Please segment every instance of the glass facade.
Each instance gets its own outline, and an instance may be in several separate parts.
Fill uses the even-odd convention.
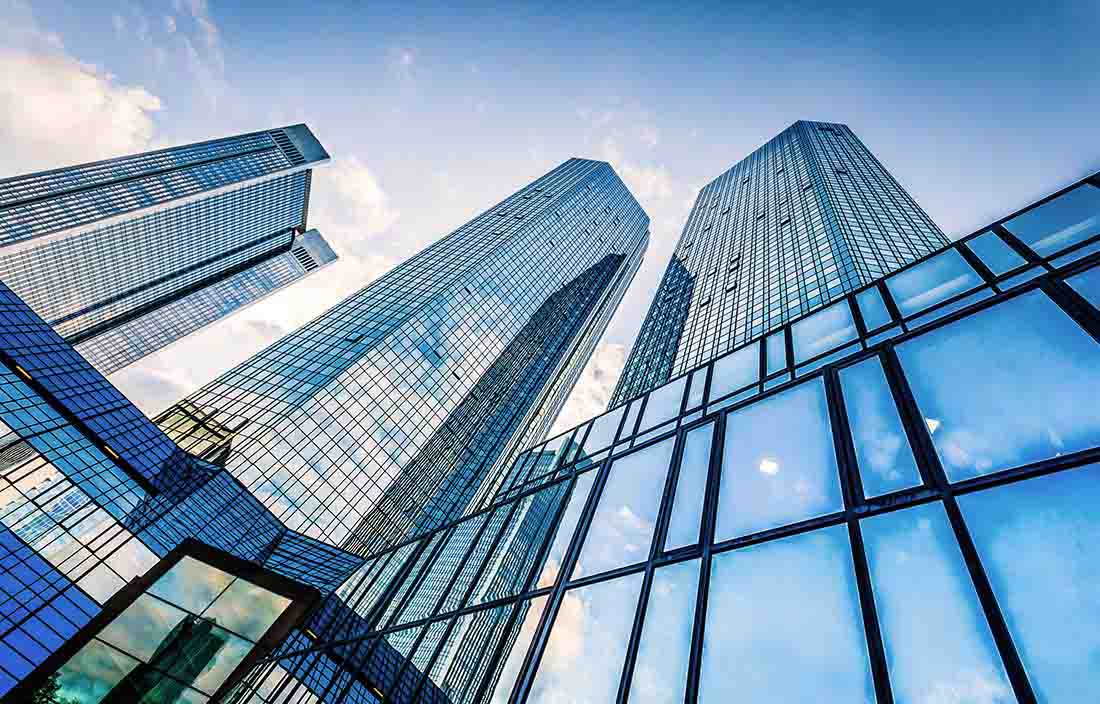
[[[480,495],[489,495],[514,454],[544,437],[638,267],[648,239],[648,218],[608,164],[572,158],[492,207],[311,322],[191,395],[183,405],[200,411],[202,423],[224,430],[231,451],[209,446],[209,432],[192,439],[196,416],[171,409],[160,419],[162,427],[187,450],[225,453],[224,466],[291,528],[362,554],[456,519]]]
[[[942,232],[846,125],[799,121],[701,189],[610,403],[615,406],[796,319],[947,244]]]
[[[348,611],[332,607],[250,672],[227,701],[245,703],[650,701],[1019,702],[1091,701],[1100,689],[1095,621],[1094,496],[1100,494],[1100,416],[1085,395],[1100,383],[1100,310],[1086,295],[1100,268],[1100,228],[1045,257],[1012,236],[998,223],[775,329],[781,353],[769,361],[766,344],[753,341],[519,455],[496,490],[460,520],[373,554],[338,591]],[[1002,267],[1003,249],[971,243],[990,232],[1020,257],[1015,266]],[[944,297],[941,261],[967,283]],[[1039,204],[1046,205],[1093,184],[1084,182]]]
[[[104,373],[111,373],[335,259],[335,255],[318,234],[305,232],[312,169],[330,158],[306,126],[297,125],[0,180],[0,278]]]

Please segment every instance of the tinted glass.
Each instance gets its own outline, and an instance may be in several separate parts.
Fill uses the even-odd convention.
[[[1100,190],[1087,184],[1004,223],[1004,227],[1018,237],[1041,255],[1048,255],[1100,232]]]
[[[982,234],[966,242],[966,246],[979,257],[994,274],[999,275],[1016,268],[1024,265],[1026,260],[1009,247],[996,233],[991,231]]]
[[[607,447],[612,444],[626,408],[624,406],[601,416],[594,421],[588,436],[584,441],[585,452],[592,454]]]
[[[201,613],[234,580],[231,575],[201,562],[189,556],[185,556],[165,574],[147,591],[194,613]]]
[[[710,424],[693,429],[686,435],[665,542],[665,551],[698,543],[706,487],[714,425]]]
[[[840,379],[865,497],[872,497],[921,484],[920,475],[880,362],[876,356],[839,371]]]
[[[639,430],[644,431],[677,416],[680,411],[686,384],[688,377],[684,376],[651,392],[644,410],[641,424]]]
[[[892,319],[879,291],[875,286],[855,295],[865,326],[867,330],[874,330],[890,323]]]
[[[728,414],[721,476],[716,536],[719,541],[779,526],[843,509],[831,430],[822,381],[816,379]],[[797,433],[798,441],[792,443],[792,433]]]
[[[771,335],[766,339],[767,367],[767,372],[769,375],[786,368],[787,364],[786,360],[785,341],[784,333],[781,331]]]
[[[1041,702],[1100,702],[1100,589],[1100,519],[1095,507],[1100,504],[1100,466],[1093,465],[959,497],[958,501],[1030,679]]]
[[[578,477],[567,505],[557,527],[555,536],[550,548],[537,584],[539,588],[552,585],[557,577],[568,548],[598,472],[594,471],[589,471]]]
[[[713,559],[698,700],[702,703],[751,702],[875,702],[847,532],[842,525],[716,555]]]
[[[501,669],[501,673],[489,701],[493,704],[507,704],[509,698],[544,609],[547,597],[543,596],[533,599],[527,603],[521,604],[520,624],[519,631],[510,649],[503,655],[504,663]]]
[[[795,363],[797,364],[826,352],[857,338],[857,332],[850,308],[846,300],[842,300],[792,325],[791,330]]]
[[[559,702],[613,702],[616,697],[626,650],[632,628],[643,575],[635,574],[568,591],[563,598],[527,700],[533,704],[547,704]]]
[[[1066,279],[1067,283],[1095,307],[1100,309],[1100,266],[1098,266]]]
[[[740,389],[749,384],[759,381],[760,371],[760,354],[757,342],[716,361],[713,366],[710,399],[716,399]]]
[[[203,615],[214,620],[220,625],[248,639],[255,641],[260,639],[291,602],[291,600],[273,593],[238,577],[217,599]]]
[[[861,523],[895,703],[900,704],[920,704],[942,700],[947,692],[957,701],[996,704],[1015,701],[971,581],[941,503],[933,503],[871,517]]]
[[[703,395],[705,390],[706,374],[706,367],[695,371],[691,376],[688,396],[685,407],[689,409],[699,406],[703,401]]]
[[[700,570],[700,561],[696,559],[655,570],[634,669],[629,687],[631,702],[683,702]]]
[[[590,525],[572,575],[574,579],[647,559],[673,449],[674,436],[614,461]]]
[[[896,350],[945,470],[952,480],[959,480],[1047,458],[1100,444],[1100,405],[1096,402],[1095,389],[1100,388],[1100,347],[1040,291],[1030,292],[899,345]]]
[[[952,249],[943,252],[920,264],[887,279],[886,284],[901,314],[907,316],[914,314],[928,307],[978,286],[983,281],[956,250]]]

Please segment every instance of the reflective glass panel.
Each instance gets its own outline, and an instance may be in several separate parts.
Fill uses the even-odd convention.
[[[688,377],[684,376],[679,379],[653,390],[649,395],[639,430],[643,431],[660,424],[679,415]]]
[[[947,299],[980,285],[982,280],[957,251],[953,249],[943,252],[920,264],[887,279],[886,284],[892,295],[899,310],[903,316],[909,316]]]
[[[1001,704],[1015,701],[960,551],[941,504],[933,503],[871,517],[861,523],[895,703],[900,704],[921,704],[953,697],[953,701]]]
[[[836,526],[720,554],[713,558],[698,699],[701,704],[736,702],[858,702],[871,704],[875,699],[846,527]]]
[[[533,704],[548,704],[560,702],[614,702],[616,697],[627,646],[632,628],[643,575],[635,574],[567,591],[563,597],[527,700]]]
[[[1033,209],[1004,223],[1004,227],[1041,255],[1049,255],[1100,232],[1100,190],[1090,185],[1083,185],[1043,205]]]
[[[187,613],[156,598],[144,593],[100,632],[99,637],[108,643],[133,656],[144,661],[149,661],[170,633],[188,617]]]
[[[538,588],[552,585],[556,579],[568,548],[598,472],[594,471],[590,471],[578,476],[567,505],[557,527],[555,536],[548,553],[537,583]]]
[[[1066,279],[1068,284],[1095,307],[1100,309],[1100,265]]]
[[[572,575],[574,579],[585,575],[594,574],[647,559],[670,462],[675,438],[671,437],[639,451],[618,459],[613,462]]]
[[[719,541],[752,533],[840,510],[843,506],[831,430],[822,380],[816,379],[730,413],[727,421],[715,540]],[[797,433],[797,442],[792,441],[793,433]]]
[[[204,612],[203,616],[214,620],[220,625],[252,641],[258,641],[290,604],[291,600],[264,589],[243,579],[238,578],[216,599],[213,605]]]
[[[850,308],[846,300],[841,301],[793,324],[791,330],[795,363],[797,364],[817,356],[857,338],[857,332]]]
[[[1032,291],[906,342],[896,348],[914,396],[948,476],[955,481],[1083,449],[1100,443],[1100,405],[1096,401],[1095,389],[1100,388],[1100,347],[1040,291]]]
[[[59,695],[69,702],[76,704],[98,704],[120,684],[128,674],[138,666],[140,662],[97,640],[92,640],[79,650],[58,672]]]
[[[626,407],[622,406],[599,417],[594,422],[584,443],[585,453],[592,454],[599,451],[611,445],[614,440]]]
[[[978,236],[966,242],[965,246],[977,255],[982,261],[995,275],[999,275],[1024,265],[1026,260],[1009,247],[995,232],[989,231]]]
[[[779,331],[766,338],[767,372],[769,375],[782,370],[787,367],[785,345],[785,339],[783,331]]]
[[[700,560],[696,559],[658,569],[654,573],[634,669],[629,686],[630,701],[651,703],[666,702],[670,704],[683,701],[692,635],[700,569]]]
[[[1100,516],[1095,509],[1100,503],[1100,465],[1092,465],[958,497],[958,501],[1036,694],[1041,702],[1100,702],[1100,589]]]
[[[520,605],[521,612],[519,616],[520,629],[511,647],[506,653],[503,667],[490,699],[491,704],[507,704],[531,642],[533,638],[547,600],[547,596],[542,596]]]
[[[706,369],[705,367],[692,373],[688,396],[685,408],[694,408],[702,404],[705,389],[706,375]]]
[[[665,542],[665,550],[673,550],[680,547],[696,544],[699,540],[704,498],[706,487],[714,425],[711,423],[694,429],[686,435]]]
[[[867,331],[877,329],[893,321],[877,287],[871,287],[855,295]]]
[[[742,349],[719,359],[713,364],[710,399],[716,399],[738,390],[748,385],[759,381],[760,373],[760,355],[758,343],[754,343]]]
[[[189,556],[184,556],[180,561],[159,578],[148,591],[193,613],[202,613],[214,600],[234,579],[232,575],[205,564]]]
[[[839,374],[864,494],[868,498],[919,485],[921,478],[879,359],[873,357],[841,370]]]

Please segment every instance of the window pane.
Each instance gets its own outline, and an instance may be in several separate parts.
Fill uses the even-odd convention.
[[[632,628],[643,575],[636,574],[571,590],[565,593],[527,700],[533,704],[549,704],[553,702],[614,702],[616,697],[626,650]]]
[[[634,670],[629,688],[631,702],[665,703],[683,702],[700,570],[700,561],[696,559],[655,570],[651,587]]]
[[[509,698],[536,630],[544,608],[547,597],[543,596],[533,599],[528,603],[521,606],[520,629],[510,649],[504,654],[505,660],[500,675],[489,702],[493,704],[507,704]]]
[[[83,704],[91,704],[101,702],[140,662],[125,655],[98,640],[92,640],[83,647],[64,665],[58,671],[59,695],[67,700]]]
[[[685,408],[694,408],[700,405],[703,401],[703,394],[705,389],[706,375],[706,369],[705,367],[692,373],[688,397]]]
[[[672,453],[674,436],[614,461],[586,536],[572,578],[601,572],[647,559]]]
[[[895,704],[939,702],[951,692],[955,701],[1000,704],[1015,701],[971,581],[941,503],[926,504],[865,519],[861,523]]]
[[[611,445],[614,439],[626,407],[622,406],[617,409],[603,415],[595,420],[584,444],[585,452],[591,455]]]
[[[1035,290],[899,345],[896,349],[918,405],[949,478],[959,480],[1091,447],[1100,443],[1100,404],[1096,403],[1095,389],[1100,388],[1100,347],[1041,292]]]
[[[759,381],[760,369],[760,355],[758,343],[754,343],[714,362],[710,399],[717,399],[727,394],[740,389],[749,384]]]
[[[650,393],[639,430],[644,431],[679,415],[686,384],[688,377],[686,375],[676,380],[656,389]]]
[[[781,331],[771,335],[766,339],[767,367],[767,372],[769,375],[782,370],[787,366],[786,359],[785,342],[784,333]]]
[[[1100,503],[1100,465],[1093,465],[959,497],[959,502],[1030,679],[1041,702],[1100,702],[1100,590],[1100,519],[1095,507]]]
[[[699,704],[735,702],[862,702],[870,704],[875,700],[846,527],[837,526],[720,554],[713,560],[698,698]]]
[[[967,241],[965,245],[980,258],[992,272],[998,276],[1008,271],[1024,265],[1026,260],[1009,247],[996,233],[989,231],[971,240]]]
[[[213,619],[220,625],[254,641],[259,640],[291,602],[287,599],[242,579],[238,578],[221,594],[210,608],[202,616]]]
[[[1065,281],[1082,296],[1094,306],[1100,309],[1100,265],[1069,278]]]
[[[912,268],[895,275],[886,280],[886,284],[903,316],[908,316],[977,286],[983,282],[957,251],[950,249]]]
[[[857,333],[851,311],[846,300],[842,300],[792,325],[791,332],[796,364],[824,353],[857,338]]]
[[[856,299],[867,330],[874,330],[890,323],[892,319],[877,287],[873,287],[856,294]]]
[[[147,594],[143,594],[100,632],[99,638],[142,661],[149,661],[171,632],[188,617],[187,613],[158,599]]]
[[[710,424],[693,429],[686,436],[665,543],[665,550],[671,550],[688,545],[695,545],[699,540],[700,528],[714,425]]]
[[[876,356],[840,371],[840,377],[865,497],[869,498],[921,484],[921,478],[881,365]]]
[[[1003,224],[1005,228],[1018,237],[1040,255],[1048,255],[1100,232],[1100,190],[1087,184]]]
[[[556,535],[548,553],[537,584],[537,588],[550,586],[554,583],[561,568],[561,564],[568,548],[598,472],[594,470],[586,472],[578,477],[567,505],[556,530]]]
[[[843,508],[832,436],[822,380],[816,379],[733,412],[727,418],[717,522],[716,540],[720,541],[837,511]],[[795,432],[799,441],[791,442]]]
[[[148,591],[168,601],[194,613],[201,613],[229,584],[234,579],[231,575],[198,561],[189,556],[185,556],[159,579]]]

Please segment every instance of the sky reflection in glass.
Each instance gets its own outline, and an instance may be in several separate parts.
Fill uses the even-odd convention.
[[[1100,347],[1040,291],[1032,291],[899,345],[896,349],[916,400],[949,479],[956,481],[1088,448],[1100,443],[1100,405],[1096,401],[1095,389],[1100,388]]]
[[[892,322],[890,314],[877,287],[872,287],[855,295],[866,330],[875,330]]]
[[[929,702],[979,702],[983,704],[1004,704],[1015,701],[965,565],[942,505],[937,502],[871,517],[861,523],[895,704],[925,704]]]
[[[878,357],[872,357],[839,372],[864,494],[868,498],[919,485],[921,478]]]
[[[795,364],[797,364],[817,356],[857,338],[857,332],[849,305],[846,300],[842,300],[816,313],[793,324],[791,330]]]
[[[706,487],[714,424],[710,423],[694,429],[686,435],[665,542],[665,550],[671,550],[698,543]]]
[[[565,593],[527,700],[531,704],[556,704],[564,702],[614,702],[617,693],[627,646],[632,628],[643,575],[635,574],[571,590]]]
[[[1100,232],[1100,189],[1087,184],[1079,187],[1062,196],[1004,223],[1004,227],[1041,255],[1049,255]]]
[[[1068,278],[1065,280],[1068,284],[1095,307],[1100,310],[1100,265]]]
[[[639,431],[644,431],[677,416],[680,411],[688,376],[685,375],[679,379],[653,390],[648,397]]]
[[[786,704],[790,702],[871,703],[875,700],[846,527],[836,526],[716,555],[713,560],[698,701],[702,704],[741,702]]]
[[[537,583],[537,588],[551,586],[559,574],[564,557],[586,503],[598,471],[592,470],[578,476],[567,505],[558,524],[553,542],[549,550]]]
[[[1100,561],[1100,519],[1095,508],[1100,504],[1100,465],[1091,465],[957,498],[1038,699],[1043,702],[1100,702]]]
[[[531,601],[520,608],[526,610],[522,615],[520,629],[511,648],[507,653],[506,658],[496,685],[489,700],[493,704],[507,704],[509,698],[536,630],[547,600],[546,595],[529,600]]]
[[[696,559],[657,569],[654,573],[634,670],[629,688],[630,702],[665,703],[683,702],[701,562]]]
[[[573,579],[645,560],[648,556],[674,444],[674,438],[670,438],[614,461],[572,575]]]
[[[909,269],[886,279],[886,284],[903,316],[912,315],[928,307],[971,289],[981,284],[982,280],[957,251],[952,249],[941,253]]]
[[[714,362],[710,394],[711,399],[718,399],[759,380],[760,370],[760,360],[759,343],[754,343]]]
[[[1026,260],[1009,247],[996,233],[991,231],[980,235],[966,242],[966,246],[981,259],[992,272],[998,276],[1025,264]]]
[[[733,412],[727,418],[715,541],[721,541],[841,510],[843,506],[832,437],[822,380],[816,379]],[[797,432],[797,442],[792,442],[792,432]]]

